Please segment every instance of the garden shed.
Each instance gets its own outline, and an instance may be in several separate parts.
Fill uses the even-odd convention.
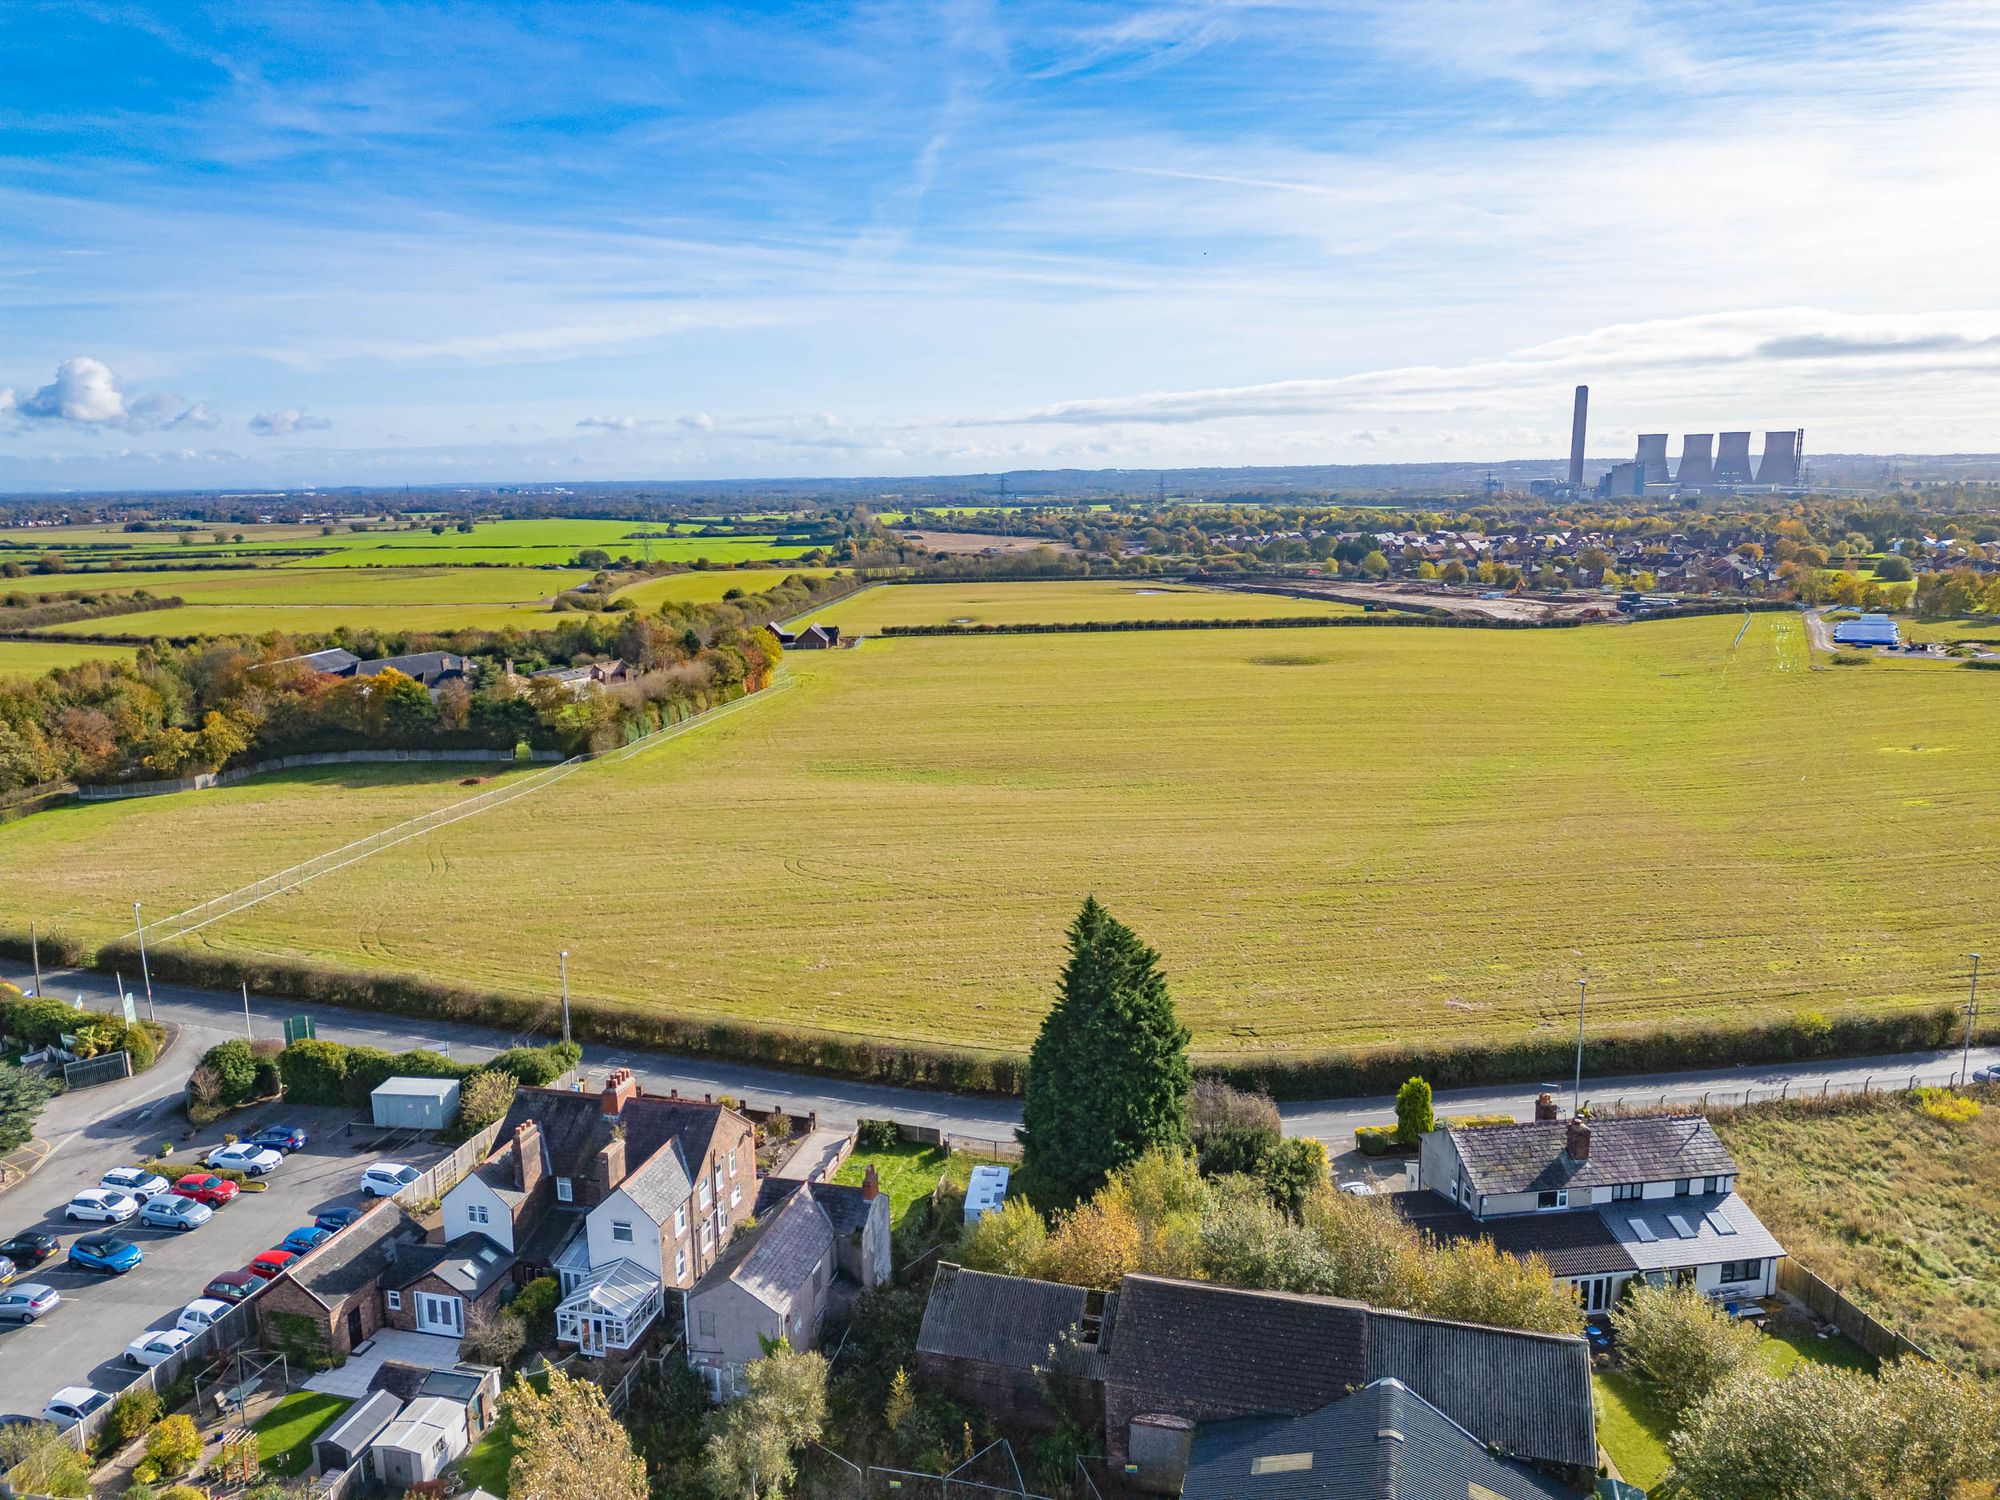
[[[371,1093],[373,1123],[378,1127],[437,1131],[447,1128],[458,1115],[460,1086],[457,1080],[444,1078],[400,1077],[387,1079]]]
[[[361,1460],[375,1440],[403,1410],[403,1401],[388,1391],[377,1391],[344,1413],[332,1427],[315,1440],[313,1447],[315,1462],[320,1472],[328,1474],[340,1473]]]

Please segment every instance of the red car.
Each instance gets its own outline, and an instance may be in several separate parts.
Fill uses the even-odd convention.
[[[300,1258],[297,1254],[280,1249],[273,1249],[263,1252],[251,1261],[245,1269],[251,1275],[267,1281],[276,1278],[291,1264]]]
[[[170,1190],[173,1194],[199,1201],[212,1208],[218,1208],[232,1201],[239,1191],[237,1183],[207,1173],[191,1173],[179,1179]]]
[[[261,1279],[244,1271],[233,1271],[220,1274],[204,1288],[203,1296],[217,1299],[233,1304],[244,1301],[254,1293],[262,1283]]]

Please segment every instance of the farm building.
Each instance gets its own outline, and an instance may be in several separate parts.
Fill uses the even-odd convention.
[[[1900,632],[1897,623],[1887,615],[1871,613],[1862,615],[1856,620],[1844,621],[1836,625],[1833,638],[1836,644],[1868,647],[1879,646],[1897,646],[1900,642]]]
[[[378,1127],[409,1129],[438,1130],[446,1128],[457,1117],[460,1086],[457,1080],[438,1078],[390,1078],[371,1093],[372,1121]]]

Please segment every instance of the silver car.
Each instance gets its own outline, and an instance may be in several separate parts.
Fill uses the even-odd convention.
[[[47,1285],[33,1282],[19,1284],[0,1289],[0,1319],[28,1324],[52,1310],[61,1302],[60,1292]]]
[[[213,1209],[195,1199],[170,1195],[147,1202],[139,1213],[138,1222],[145,1226],[182,1231],[190,1231],[207,1222],[213,1215]]]

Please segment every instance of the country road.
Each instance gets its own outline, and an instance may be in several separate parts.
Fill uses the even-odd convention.
[[[1021,1115],[1017,1100],[870,1084],[629,1048],[585,1046],[585,1067],[594,1071],[630,1066],[651,1092],[730,1094],[750,1102],[816,1110],[828,1123],[846,1125],[861,1117],[890,1117],[978,1140],[1010,1140]],[[1745,1096],[1835,1092],[1953,1081],[1960,1069],[1960,1052],[1955,1050],[1583,1080],[1583,1099],[1602,1107],[1621,1100],[1633,1105],[1743,1102]],[[52,1139],[87,1126],[91,1112],[176,1094],[201,1052],[218,1040],[247,1034],[240,996],[157,982],[153,990],[158,1016],[187,1028],[178,1046],[153,1071],[104,1091],[88,1091],[56,1101],[42,1131]],[[392,1050],[425,1047],[473,1061],[523,1041],[550,1041],[460,1022],[406,1018],[252,995],[247,1029],[257,1037],[279,1038],[284,1017],[309,1010],[324,1037]],[[1393,1099],[1382,1097],[1289,1102],[1280,1106],[1288,1132],[1319,1137],[1337,1152],[1350,1144],[1354,1126],[1393,1119]],[[1566,1103],[1571,1081],[1566,1078],[1438,1092],[1434,1102],[1437,1115],[1500,1112],[1527,1119],[1537,1089],[1551,1086]],[[84,995],[86,1004],[106,1009],[116,1003],[115,984],[96,974],[53,970],[45,974],[45,990],[56,999]],[[0,975],[27,988],[33,979],[17,961],[3,960]],[[1973,1048],[1972,1067],[2000,1064],[2000,1048]],[[144,992],[134,985],[142,1015]]]

